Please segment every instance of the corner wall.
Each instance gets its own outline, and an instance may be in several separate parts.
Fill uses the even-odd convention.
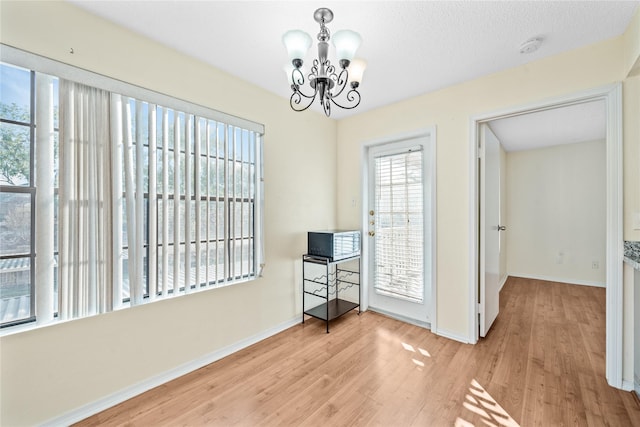
[[[192,102],[264,124],[265,218],[266,265],[263,277],[254,281],[144,305],[133,308],[0,337],[0,426],[37,425],[163,374],[183,365],[297,320],[301,310],[299,285],[296,281],[296,263],[306,248],[306,230],[335,228],[336,145],[336,122],[311,111],[301,114],[291,111],[287,101],[200,62],[85,12],[66,2],[19,2],[1,1],[0,6],[0,40],[5,44]]]

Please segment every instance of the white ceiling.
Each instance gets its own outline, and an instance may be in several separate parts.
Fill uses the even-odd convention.
[[[364,41],[357,55],[368,62],[361,88],[362,102],[355,111],[332,109],[332,118],[339,119],[475,78],[617,36],[623,33],[640,1],[323,1],[122,1],[68,0],[80,7],[170,47],[174,48],[278,95],[288,104],[290,89],[282,67],[289,61],[280,37],[289,29],[303,29],[315,39],[319,27],[313,19],[313,12],[319,7],[330,7],[336,16],[328,26],[333,33],[340,29],[351,29],[360,33]],[[519,53],[520,44],[533,37],[542,37],[543,43],[539,50],[527,55]],[[309,64],[315,51],[313,46],[305,62]]]
[[[558,145],[600,140],[604,140],[606,136],[606,106],[604,101],[600,100],[563,107],[492,121],[488,124],[507,152],[528,150]]]

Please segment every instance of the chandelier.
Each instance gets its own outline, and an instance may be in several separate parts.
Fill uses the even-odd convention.
[[[326,25],[332,21],[334,16],[332,11],[327,8],[319,8],[314,13],[314,19],[320,26],[320,31],[317,36],[318,58],[314,60],[307,78],[310,89],[306,94],[303,90],[305,82],[305,72],[302,67],[304,58],[311,45],[311,37],[306,33],[300,30],[292,30],[285,33],[282,38],[284,44],[287,50],[292,66],[286,68],[288,78],[293,92],[290,99],[290,107],[296,111],[303,111],[309,108],[318,97],[326,115],[330,117],[332,104],[343,109],[352,109],[358,106],[361,100],[358,90],[366,64],[363,60],[352,60],[362,40],[359,34],[353,31],[345,30],[337,31],[332,38]],[[333,42],[340,69],[339,71],[328,59],[329,42],[330,38]]]

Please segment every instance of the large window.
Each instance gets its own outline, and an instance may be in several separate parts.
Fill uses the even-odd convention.
[[[0,320],[4,323],[24,322],[35,319],[34,279],[35,274],[35,216],[36,212],[35,127],[35,72],[19,67],[1,63],[0,68],[0,130],[1,136],[0,159]],[[52,105],[56,110],[58,105]]]
[[[139,303],[256,278],[259,273],[261,258],[261,126],[188,103],[122,84],[100,89],[41,72],[35,67],[17,66],[4,59],[0,66],[0,123],[3,141],[0,150],[0,321],[3,327],[33,321],[80,317]]]

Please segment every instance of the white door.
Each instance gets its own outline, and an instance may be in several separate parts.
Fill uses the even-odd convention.
[[[499,274],[500,270],[499,257],[499,247],[501,227],[500,222],[500,143],[487,124],[481,124],[480,171],[480,281],[479,292],[480,336],[485,337],[499,312]]]
[[[367,222],[369,253],[369,308],[406,321],[426,326],[430,324],[431,287],[433,266],[431,242],[433,236],[431,206],[433,174],[426,170],[432,155],[428,148],[429,136],[416,138],[370,147],[368,151],[368,200],[369,204]]]

